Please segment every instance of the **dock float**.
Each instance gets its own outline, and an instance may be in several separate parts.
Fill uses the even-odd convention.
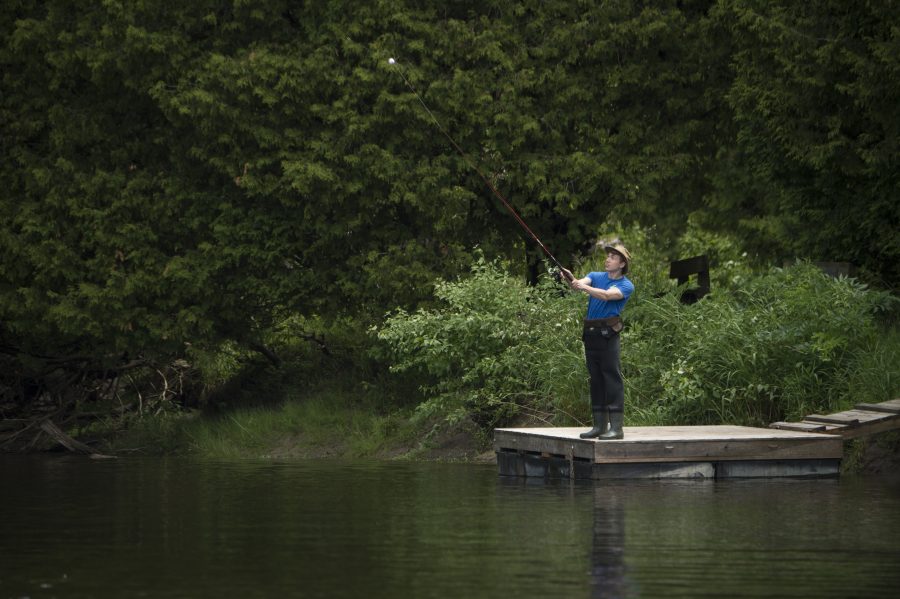
[[[585,428],[507,428],[494,430],[494,446],[500,475],[510,476],[601,480],[631,478],[698,478],[707,479],[805,477],[838,477],[843,447],[843,439],[835,434],[725,425],[696,426],[624,427],[624,439],[607,441],[578,438]]]

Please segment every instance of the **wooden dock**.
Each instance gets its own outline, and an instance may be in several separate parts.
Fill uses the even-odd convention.
[[[701,478],[705,479],[803,477],[833,477],[839,474],[844,440],[900,428],[900,399],[876,404],[860,404],[853,410],[825,416],[809,415],[800,423],[773,423],[769,429],[726,425],[710,426],[625,427],[622,440],[600,441],[578,437],[586,428],[518,428],[494,429],[494,445],[500,474],[511,476],[582,479],[653,478]]]
[[[623,440],[601,441],[578,438],[585,428],[532,428],[495,430],[494,445],[501,475],[589,479],[632,478],[716,478],[806,476],[834,476],[838,475],[842,451],[842,440],[834,435],[722,425],[713,426],[625,427]]]

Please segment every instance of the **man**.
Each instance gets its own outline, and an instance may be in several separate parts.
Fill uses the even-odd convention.
[[[589,298],[582,339],[584,343],[586,362],[590,378],[591,403],[594,427],[579,437],[603,440],[623,439],[624,386],[621,372],[619,334],[623,327],[620,315],[635,286],[625,275],[632,257],[623,245],[617,243],[610,246],[603,246],[607,253],[604,272],[592,272],[581,279],[575,279],[571,272],[566,270],[569,285],[572,289],[586,293]]]

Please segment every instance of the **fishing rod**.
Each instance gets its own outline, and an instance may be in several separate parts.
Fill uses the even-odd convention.
[[[475,170],[487,186],[502,203],[521,227],[536,243],[551,261],[559,270],[566,280],[573,281],[572,277],[538,237],[528,226],[522,218],[509,202],[499,191],[482,171],[469,157],[449,134],[425,103],[423,99],[405,76],[402,69],[395,59],[392,57],[388,59],[388,64],[394,67],[407,86],[412,92],[437,127],[470,167]]]

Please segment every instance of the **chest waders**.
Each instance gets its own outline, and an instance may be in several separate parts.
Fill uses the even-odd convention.
[[[580,435],[581,438],[596,438],[600,440],[623,439],[624,386],[620,364],[620,348],[619,333],[623,327],[621,319],[616,317],[602,319],[585,320],[582,338],[584,345],[587,368],[590,376],[590,390],[592,414],[594,425],[592,429]]]

